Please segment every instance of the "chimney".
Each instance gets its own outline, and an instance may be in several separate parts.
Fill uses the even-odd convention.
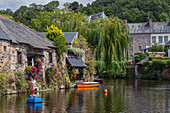
[[[124,23],[127,24],[127,20],[125,18]]]
[[[149,19],[149,26],[152,26],[152,19]]]

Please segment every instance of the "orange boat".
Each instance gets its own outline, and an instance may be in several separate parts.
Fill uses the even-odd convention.
[[[80,88],[89,87],[99,87],[99,83],[101,82],[76,82],[77,87],[79,88],[82,87]]]
[[[99,90],[99,87],[86,87],[80,88],[81,87],[77,88],[77,91],[82,91],[95,90]]]

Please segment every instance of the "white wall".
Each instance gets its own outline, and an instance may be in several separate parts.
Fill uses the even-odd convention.
[[[152,36],[155,36],[156,38],[156,43],[159,43],[159,36],[162,36],[163,40],[162,44],[165,44],[164,40],[164,36],[168,36],[168,42],[170,39],[170,33],[165,33],[167,34],[151,34],[151,38],[150,36],[151,40],[150,40],[152,45],[153,45],[152,40]]]

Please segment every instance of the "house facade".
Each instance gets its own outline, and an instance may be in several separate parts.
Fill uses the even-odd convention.
[[[21,24],[18,24],[12,20],[9,19],[4,17],[0,17],[0,68],[1,70],[4,66],[5,65],[6,69],[4,70],[9,70],[12,72],[18,71],[20,70],[24,71],[25,67],[27,66],[34,65],[34,60],[37,56],[41,59],[42,63],[42,71],[43,77],[45,77],[44,70],[48,67],[57,65],[57,51],[56,46],[54,46],[53,42],[52,42],[38,33],[26,26]]]
[[[131,46],[129,51],[130,59],[133,60],[134,58],[134,54],[138,52],[146,52],[147,49],[151,47],[152,47],[153,44],[156,43],[163,45],[169,41],[170,39],[170,21],[168,20],[165,21],[167,22],[152,22],[152,21],[150,18],[148,22],[138,23],[127,23],[127,20],[124,21],[127,26],[128,30],[129,29],[131,41]]]
[[[75,55],[72,51],[69,50],[70,48],[74,49],[72,48],[77,49],[75,48],[74,47],[73,41],[74,42],[76,40],[78,40],[78,32],[63,32],[64,36],[64,38],[68,41],[68,53],[65,53],[64,57],[65,57],[63,60],[63,64],[68,64],[72,67],[79,68],[85,68],[86,66],[84,62],[85,62],[85,56],[79,56]],[[40,32],[40,34],[44,36],[45,38],[47,33],[45,32]]]
[[[105,11],[102,12],[97,14],[91,15],[87,18],[89,22],[91,22],[97,19],[103,18],[107,18],[107,17],[104,12]]]

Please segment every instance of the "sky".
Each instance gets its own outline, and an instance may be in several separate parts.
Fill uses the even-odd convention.
[[[24,5],[28,6],[33,3],[45,5],[44,4],[50,3],[48,2],[53,1],[55,0],[0,0],[0,10],[3,9],[7,9],[8,8],[12,10],[12,11],[16,11],[19,7]],[[91,3],[92,1],[96,1],[94,0],[58,0],[60,3],[60,7],[62,7],[65,2],[71,2],[71,3],[75,1],[76,1],[83,4],[84,5],[88,4],[86,3]]]

